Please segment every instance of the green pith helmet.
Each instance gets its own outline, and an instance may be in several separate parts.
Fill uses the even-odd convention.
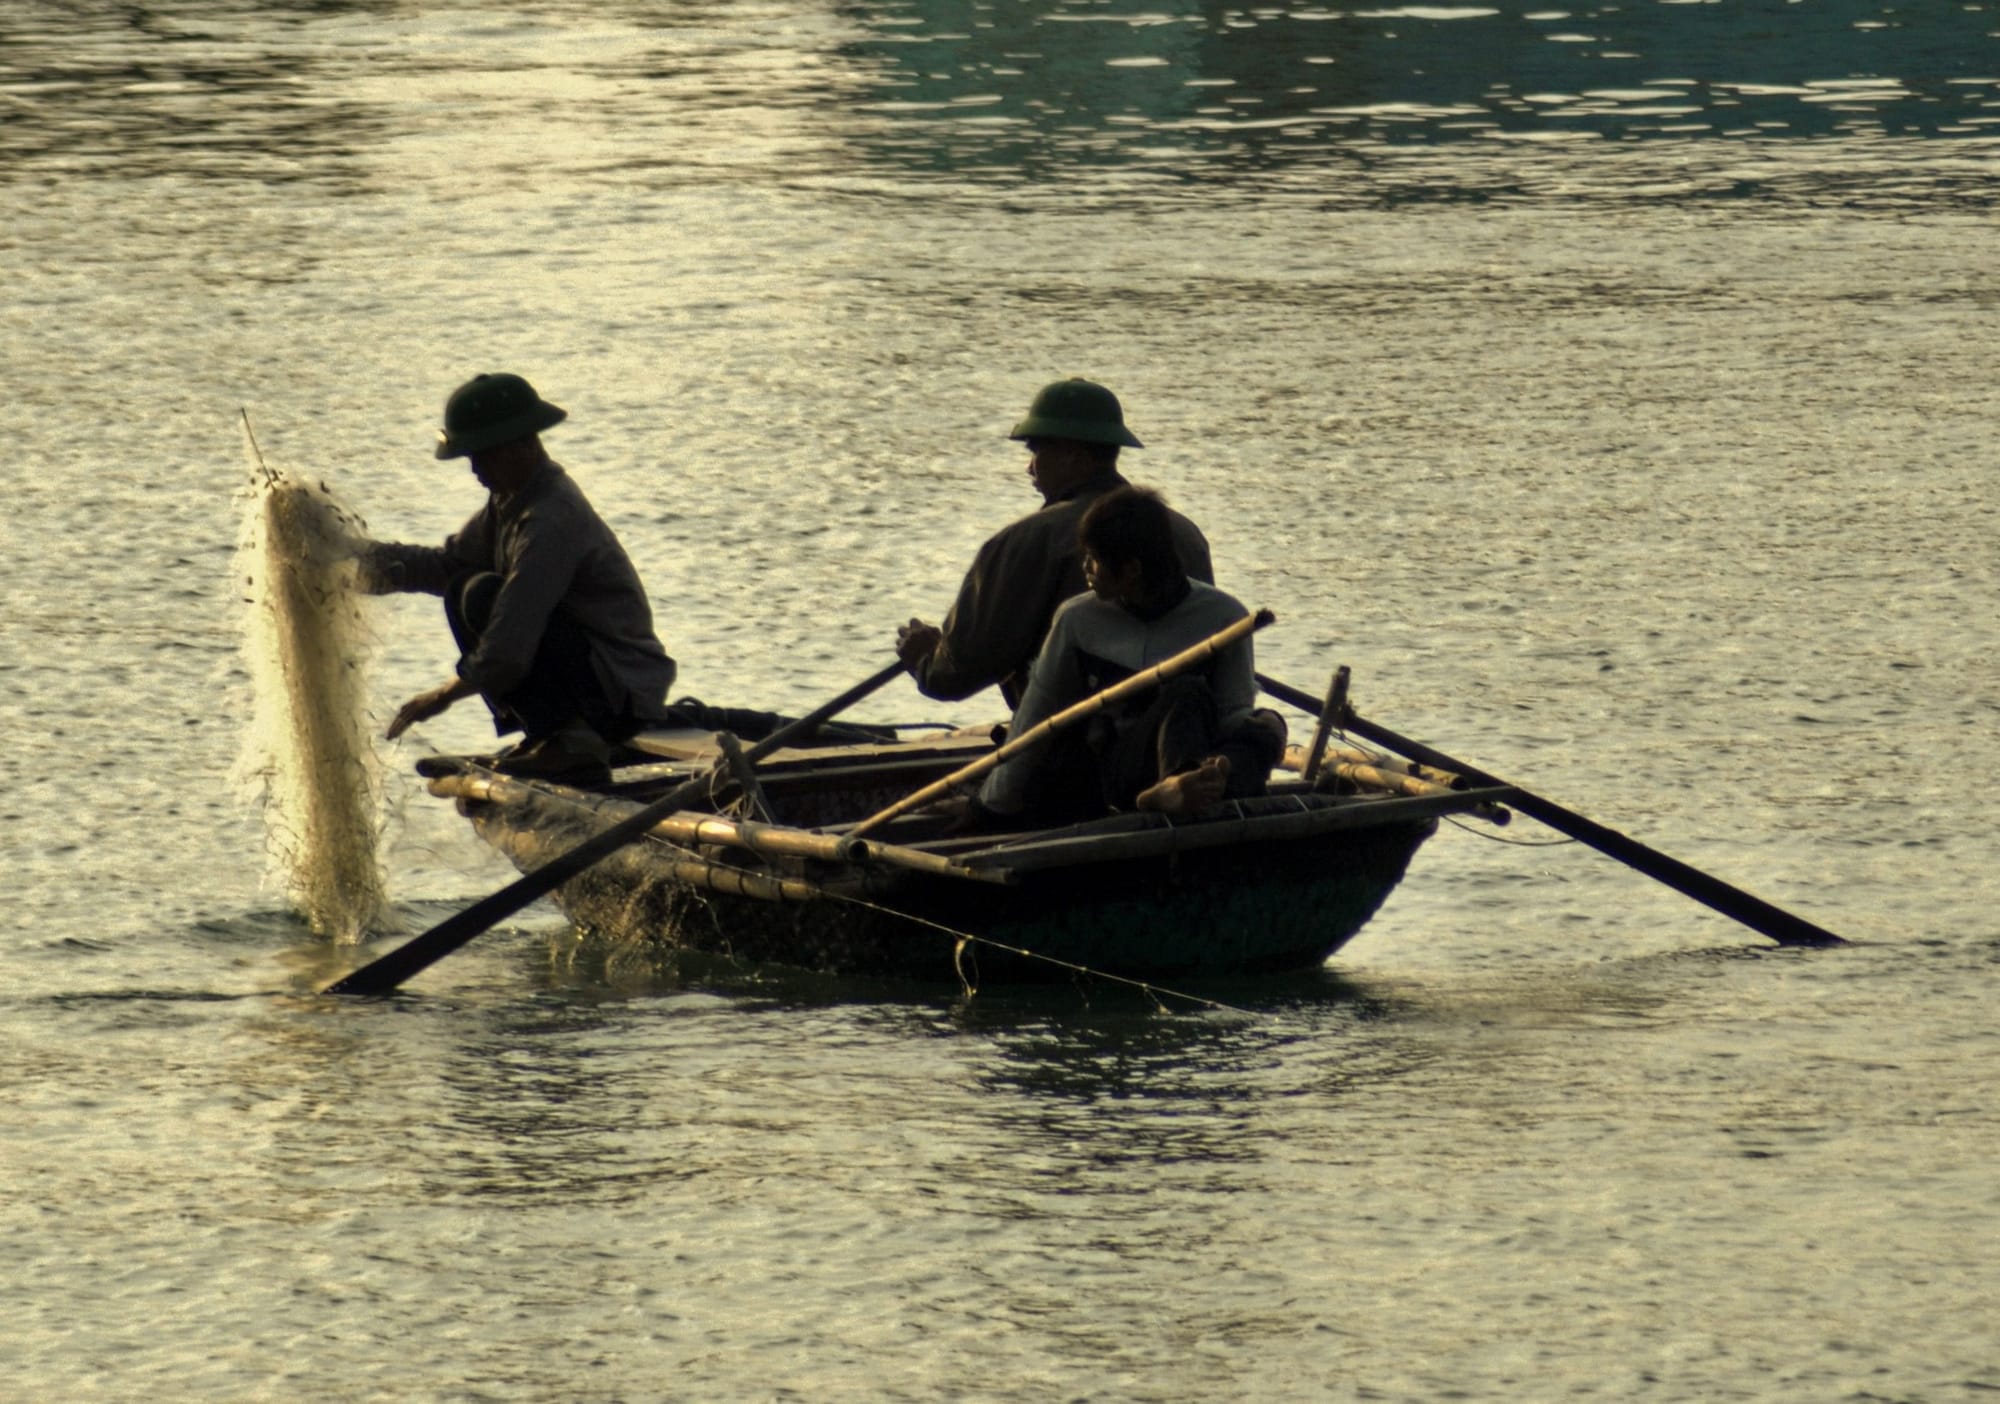
[[[1140,448],[1142,442],[1125,426],[1119,401],[1109,389],[1088,380],[1073,378],[1048,384],[1035,396],[1026,417],[1015,426],[1009,437],[1016,440],[1035,438],[1063,439]]]
[[[439,431],[436,458],[448,459],[481,452],[548,429],[566,418],[566,411],[541,399],[529,382],[517,375],[507,373],[480,374],[454,391],[445,404],[443,428]]]

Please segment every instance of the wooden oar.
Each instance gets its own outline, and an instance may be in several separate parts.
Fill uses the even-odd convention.
[[[1839,936],[1717,878],[1535,794],[1359,716],[1347,707],[1338,725],[1412,760],[1453,772],[1479,785],[1508,785],[1515,791],[1506,803],[1545,824],[1784,945],[1824,947],[1845,944]],[[1257,682],[1270,695],[1304,710],[1317,712],[1321,702],[1307,693],[1258,673]]]
[[[639,836],[707,790],[710,778],[700,775],[544,865],[439,923],[428,931],[326,987],[326,994],[377,995],[390,993],[403,982]],[[753,762],[810,733],[830,718],[887,684],[905,669],[898,661],[808,714],[785,725],[743,753],[745,760]]]
[[[854,826],[848,836],[859,836],[899,816],[949,793],[954,787],[989,772],[1010,757],[1085,718],[1136,693],[1144,691],[1203,662],[1230,645],[1275,621],[1270,610],[1260,610],[1240,618],[1221,631],[1152,667],[1127,678],[1055,714],[1019,736],[947,776],[920,789]]]

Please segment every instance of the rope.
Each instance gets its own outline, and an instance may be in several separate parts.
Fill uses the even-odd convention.
[[[1256,1014],[1256,1010],[1251,1010],[1183,990],[1171,990],[1162,985],[1102,970],[1055,956],[1046,956],[1037,950],[1029,950],[1024,946],[1011,946],[1006,942],[936,922],[925,916],[919,916],[842,892],[831,892],[825,888],[816,888],[821,900],[834,900],[887,916],[894,916],[917,926],[925,926],[959,943],[952,950],[952,967],[958,976],[958,982],[968,998],[974,998],[978,992],[978,981],[967,977],[964,959],[972,946],[987,946],[1027,960],[1036,960],[1074,974],[1125,986],[1146,994],[1162,1014],[1169,1011],[1161,997],[1185,1001],[1196,1006],[1238,1014]],[[685,844],[679,844],[658,834],[646,834],[643,840],[700,861],[700,855]],[[585,808],[566,796],[551,796],[579,808]],[[975,951],[974,956],[974,975],[979,969]]]
[[[823,892],[824,896],[929,928],[956,940],[955,963],[968,946],[986,946],[1018,957],[1041,962],[1078,975],[1122,985],[1145,993],[1161,1012],[1169,1012],[1161,997],[1181,1000],[1198,1007],[1254,1016],[1257,1011],[1130,977],[1121,976],[951,927],[941,923],[841,893]],[[967,998],[974,996],[978,990],[959,967],[958,972]]]

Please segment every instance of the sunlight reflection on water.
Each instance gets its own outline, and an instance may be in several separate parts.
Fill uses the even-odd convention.
[[[759,1397],[1218,1396],[1941,1397],[1996,1385],[1978,1246],[1992,1206],[1991,825],[1976,800],[1994,773],[1993,377],[1994,14],[1972,6],[1368,6],[804,4],[29,3],[0,14],[0,177],[18,196],[0,251],[11,300],[0,374],[15,415],[0,575],[0,725],[21,765],[0,796],[16,960],[4,1027],[8,1366],[35,1393],[429,1397]],[[1837,953],[1779,953],[1576,845],[1518,850],[1445,831],[1333,973],[1229,995],[1248,1015],[1138,1009],[1094,989],[977,998],[592,955],[543,917],[473,943],[402,1000],[336,1007],[312,995],[337,963],[260,883],[261,834],[226,782],[243,686],[230,555],[241,406],[275,459],[331,481],[388,538],[439,539],[477,504],[470,478],[427,457],[441,397],[468,372],[508,364],[572,411],[550,443],[629,545],[692,691],[715,700],[810,706],[879,666],[902,619],[941,611],[977,542],[1032,500],[1006,427],[1045,378],[1086,372],[1115,384],[1148,447],[1129,466],[1203,521],[1228,588],[1279,613],[1259,661],[1308,691],[1348,661],[1363,709],[1865,940]],[[393,894],[417,926],[510,876],[406,771],[413,752],[487,742],[474,717],[443,721],[397,752],[389,851]],[[430,601],[379,601],[378,707],[433,681],[450,650]],[[985,719],[885,691],[879,716]]]

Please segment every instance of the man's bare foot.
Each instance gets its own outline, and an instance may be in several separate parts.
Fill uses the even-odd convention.
[[[1229,763],[1226,757],[1218,755],[1205,758],[1197,768],[1167,777],[1139,794],[1135,802],[1137,810],[1163,813],[1171,817],[1181,817],[1218,802],[1223,798],[1229,775]]]

